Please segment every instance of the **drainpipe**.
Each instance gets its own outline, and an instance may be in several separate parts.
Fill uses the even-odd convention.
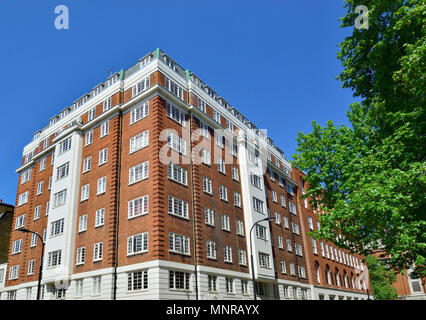
[[[118,164],[117,168],[118,174],[117,172],[118,178],[117,176],[118,181],[117,185],[116,210],[116,226],[114,244],[114,263],[113,284],[113,300],[116,300],[117,290],[117,278],[118,256],[118,242],[119,220],[120,194],[120,190],[121,184],[120,182],[121,178],[121,159],[122,137],[122,112],[120,109],[119,114],[119,129]],[[124,101],[123,78],[124,80],[124,70],[120,70],[120,81],[121,79],[120,88],[120,94],[121,92],[120,101],[120,105],[123,105]]]

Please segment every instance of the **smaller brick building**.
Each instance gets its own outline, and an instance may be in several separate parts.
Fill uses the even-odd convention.
[[[0,199],[0,290],[5,287],[7,265],[7,261],[10,242],[12,226],[14,207],[13,205],[7,204]],[[1,299],[1,292],[0,294],[0,301]]]
[[[319,216],[322,212],[319,210],[313,210],[309,203],[308,199],[303,199],[302,197],[308,187],[304,180],[305,174],[296,168],[293,168],[291,177],[298,183],[297,194],[297,209],[300,213],[301,227],[301,231],[304,236],[304,248],[308,273],[314,300],[351,300],[366,299],[367,295],[367,285],[362,275],[366,267],[363,262],[363,257],[340,248],[328,241],[320,240],[315,240],[309,233],[320,228]]]
[[[412,279],[411,277],[412,269],[406,270],[404,274],[401,273],[397,274],[397,280],[393,285],[396,290],[398,295],[398,299],[405,300],[426,300],[426,283],[425,278],[416,279]],[[379,250],[375,252],[375,256],[380,260],[386,263],[388,259],[388,256],[384,255],[383,250]]]
[[[9,204],[3,203],[0,198],[0,264],[7,262],[9,246],[13,218],[14,206]]]

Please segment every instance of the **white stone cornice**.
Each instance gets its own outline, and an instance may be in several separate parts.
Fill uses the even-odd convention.
[[[25,170],[34,165],[35,161],[34,163],[34,160],[32,160],[28,162],[17,169],[14,171],[19,174],[21,172]]]

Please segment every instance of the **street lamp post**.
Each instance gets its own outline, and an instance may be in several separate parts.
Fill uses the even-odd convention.
[[[40,300],[41,285],[42,273],[43,264],[44,248],[45,245],[43,239],[38,233],[25,228],[20,228],[19,231],[25,233],[30,233],[35,234],[40,238],[42,246],[42,250],[40,264],[39,277],[38,281],[37,300]]]
[[[273,217],[268,217],[263,219],[262,219],[254,223],[251,228],[249,233],[250,241],[250,253],[251,265],[252,281],[254,297],[254,300],[257,300],[256,291],[255,275],[254,268],[253,250],[252,245],[252,231],[255,226],[259,223],[263,221],[268,221],[276,219]]]

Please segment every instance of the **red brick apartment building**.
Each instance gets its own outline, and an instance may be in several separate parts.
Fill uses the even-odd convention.
[[[36,234],[19,232],[20,227],[41,234],[45,243],[42,284],[42,299],[253,299],[250,255],[253,251],[257,295],[261,299],[311,299],[339,297],[365,299],[365,291],[337,284],[315,283],[314,263],[318,262],[322,271],[328,265],[332,273],[336,268],[350,276],[351,267],[315,254],[305,236],[308,226],[306,218],[312,212],[303,207],[298,197],[300,191],[294,170],[270,138],[191,72],[183,69],[162,51],[158,49],[139,60],[134,66],[114,74],[51,119],[48,126],[36,132],[32,142],[24,147],[22,163],[17,170],[19,177],[15,212],[4,287],[1,291],[1,299],[35,299],[42,246]],[[270,215],[276,219],[262,221]]]
[[[319,230],[320,224],[318,217],[322,212],[319,210],[313,210],[309,203],[309,199],[302,199],[303,192],[307,187],[304,181],[305,174],[293,167],[292,174],[293,179],[299,183],[298,193],[298,209],[303,220],[301,225],[304,236],[304,244],[306,255],[306,262],[308,266],[309,277],[314,295],[313,299],[326,300],[324,299],[332,300],[357,299],[360,292],[367,294],[368,298],[372,299],[371,290],[367,293],[368,285],[365,277],[363,277],[366,266],[362,262],[362,257],[356,254],[352,254],[347,250],[341,249],[332,243],[327,241],[314,240],[308,233],[314,230]],[[350,292],[355,295],[346,295]]]

